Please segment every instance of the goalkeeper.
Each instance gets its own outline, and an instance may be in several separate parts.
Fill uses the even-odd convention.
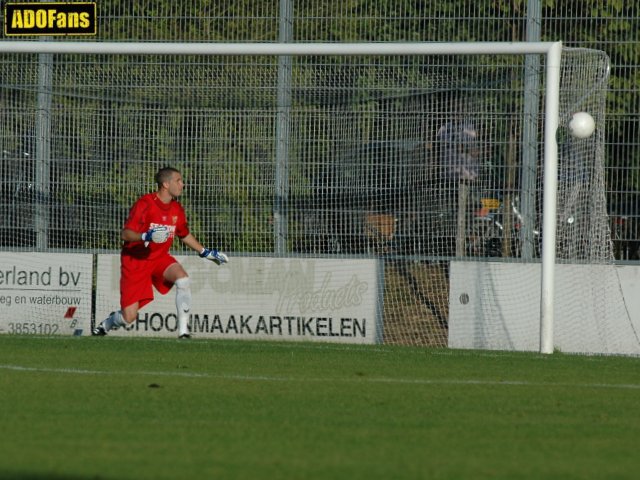
[[[176,302],[179,338],[191,338],[188,323],[191,303],[190,279],[183,266],[168,252],[173,240],[176,236],[188,247],[198,252],[200,256],[214,262],[219,265],[228,262],[228,257],[222,252],[205,248],[189,231],[184,209],[176,199],[182,194],[184,186],[181,173],[174,168],[167,167],[159,170],[155,177],[158,187],[156,192],[146,194],[139,198],[131,208],[121,232],[121,237],[124,242],[121,253],[120,310],[114,312],[91,331],[93,335],[100,336],[106,335],[109,330],[132,324],[136,320],[139,309],[154,300],[153,287],[161,294],[167,294],[174,284],[176,287]]]

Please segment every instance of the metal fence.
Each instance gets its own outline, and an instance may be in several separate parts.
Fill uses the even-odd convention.
[[[605,51],[611,59],[611,76],[607,114],[606,158],[608,203],[617,258],[621,260],[639,260],[640,234],[640,160],[638,112],[640,108],[640,19],[640,1],[614,2],[590,1],[544,2],[540,0],[510,1],[481,0],[474,2],[455,0],[444,2],[404,1],[382,2],[282,1],[269,3],[258,0],[234,0],[178,2],[165,1],[143,2],[122,2],[114,0],[98,1],[98,32],[95,41],[117,41],[256,42],[388,42],[411,41],[491,41],[562,40],[566,46],[594,48]],[[10,152],[3,155],[19,156],[29,152]],[[20,187],[29,190],[28,181]]]
[[[277,173],[273,163],[278,154],[274,134],[278,127],[277,86],[262,80],[277,78],[283,66],[273,57],[248,64],[244,59],[187,62],[177,58],[119,59],[67,57],[58,66],[45,56],[1,56],[0,139],[0,203],[5,214],[0,221],[0,249],[116,250],[117,232],[134,197],[153,188],[151,180],[159,161],[178,157],[188,179],[199,179],[189,186],[185,201],[199,202],[190,216],[194,232],[203,232],[234,252],[351,255],[382,255],[389,259],[384,305],[387,341],[439,345],[446,344],[448,292],[446,258],[459,256],[530,258],[539,256],[535,221],[518,225],[521,206],[513,195],[515,151],[511,145],[522,140],[522,120],[529,114],[522,100],[526,95],[522,58],[499,65],[475,65],[466,58],[431,59],[406,69],[401,57],[384,64],[361,59],[341,63],[320,59],[294,64],[295,94],[305,98],[291,114],[292,157],[306,160],[292,166],[289,198],[291,210],[301,214],[288,227],[289,244],[279,251]],[[640,196],[637,110],[639,99],[635,78],[639,77],[638,16],[640,1],[603,5],[591,2],[545,7],[539,2],[382,2],[289,2],[270,4],[258,0],[179,3],[99,1],[98,41],[173,42],[346,42],[562,40],[568,47],[587,47],[605,51],[611,60],[611,72],[602,72],[600,59],[592,67],[609,81],[605,142],[599,135],[596,144],[605,146],[607,197],[616,257],[622,261],[638,261]],[[482,216],[479,228],[469,230],[468,244],[458,245],[461,214],[447,179],[440,182],[440,190],[431,187],[440,174],[424,168],[426,158],[443,167],[452,157],[490,160],[499,156],[503,164],[480,170],[455,160],[455,173],[478,178],[488,190],[501,191],[501,199],[476,190],[479,206],[490,211],[501,207],[504,217]],[[48,157],[36,139],[44,125],[52,130],[54,161],[45,165],[35,160]],[[43,71],[55,79],[55,96],[41,95]],[[565,230],[586,226],[579,242],[592,244],[592,223],[571,223]],[[358,98],[357,78],[367,83],[368,95],[387,92],[374,100]],[[593,206],[590,186],[578,190],[583,205]],[[510,238],[527,230],[531,241],[528,248]],[[466,74],[488,67],[489,78],[476,81]],[[437,93],[433,94],[434,71],[441,73]],[[248,104],[255,106],[247,116],[239,107]],[[415,196],[413,192],[443,193],[439,196]],[[482,113],[474,125],[467,112]],[[163,82],[164,91],[144,87]],[[498,85],[489,96],[475,95]],[[492,183],[494,176],[502,179],[500,186]],[[50,208],[39,208],[53,198]],[[412,80],[420,87],[412,93]]]

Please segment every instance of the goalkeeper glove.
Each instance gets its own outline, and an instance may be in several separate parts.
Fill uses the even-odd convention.
[[[229,260],[226,254],[215,249],[209,249],[205,248],[199,253],[200,257],[210,260],[214,262],[218,265],[220,265],[228,262]]]
[[[147,247],[150,242],[157,243],[164,243],[169,238],[169,233],[167,227],[163,226],[149,228],[148,232],[143,233],[141,238],[145,243]]]

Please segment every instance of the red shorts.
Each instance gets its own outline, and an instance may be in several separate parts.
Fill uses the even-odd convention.
[[[153,286],[162,295],[166,294],[172,288],[173,283],[166,281],[163,275],[167,268],[178,261],[168,253],[159,258],[152,261],[144,259],[139,259],[126,255],[122,255],[121,260],[120,297],[120,304],[122,309],[138,302],[140,308],[152,301],[154,297],[153,290]]]

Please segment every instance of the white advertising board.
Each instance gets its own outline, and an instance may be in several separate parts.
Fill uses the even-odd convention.
[[[233,257],[227,265],[219,266],[193,255],[176,257],[188,272],[191,279],[192,303],[190,321],[193,338],[294,340],[348,343],[379,343],[382,338],[381,315],[382,263],[374,259],[329,259],[305,258]],[[138,335],[168,337],[177,337],[175,288],[163,296],[154,291],[155,300],[140,310],[137,321],[130,327],[110,332],[110,335]],[[96,321],[101,321],[119,306],[120,256],[98,255],[97,270]]]
[[[540,339],[541,264],[494,262],[451,262],[449,308],[449,347],[454,348],[531,351],[539,351]],[[556,264],[554,328],[554,347],[563,352],[606,354],[640,354],[640,303],[637,292],[640,285],[640,268],[635,266]],[[625,315],[615,313],[626,310]]]
[[[0,252],[0,334],[70,335],[90,335],[92,301],[92,255],[88,254]]]

